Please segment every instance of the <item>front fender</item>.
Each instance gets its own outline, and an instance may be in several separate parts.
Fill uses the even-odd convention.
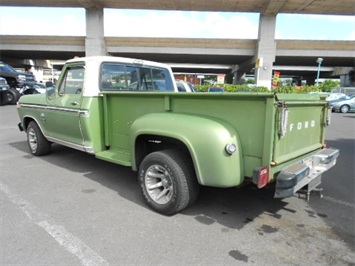
[[[140,135],[153,135],[169,137],[183,142],[189,151],[193,161],[198,181],[201,185],[220,187],[231,187],[240,185],[244,180],[244,171],[242,161],[242,154],[241,147],[238,135],[234,128],[227,122],[216,118],[186,114],[164,113],[155,113],[142,116],[133,122],[130,131],[130,140],[133,148],[132,153],[132,164],[137,170],[136,162],[134,155],[136,140]],[[234,154],[230,155],[225,150],[226,145],[232,143],[236,144],[237,150]]]

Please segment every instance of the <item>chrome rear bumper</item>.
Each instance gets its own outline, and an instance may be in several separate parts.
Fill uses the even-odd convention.
[[[292,196],[298,191],[304,187],[310,184],[313,189],[321,183],[321,174],[328,170],[336,164],[336,160],[339,155],[339,150],[332,148],[327,148],[320,151],[312,156],[301,161],[291,165],[284,169],[277,175],[276,180],[275,198],[283,198]]]

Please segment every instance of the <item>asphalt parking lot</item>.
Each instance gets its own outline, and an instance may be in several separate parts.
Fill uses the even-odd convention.
[[[196,203],[181,213],[171,217],[159,215],[146,207],[139,190],[136,173],[127,168],[101,161],[87,154],[54,144],[51,155],[36,158],[29,154],[25,135],[17,129],[18,118],[15,106],[1,106],[0,111],[1,126],[0,137],[0,168],[1,234],[0,265],[7,265],[241,265],[245,264],[262,265],[355,265],[354,239],[355,235],[354,210],[355,114],[332,114],[332,124],[328,130],[327,137],[329,145],[341,149],[341,155],[336,166],[323,176],[324,195],[322,199],[312,197],[310,202],[294,197],[282,200],[274,200],[272,189],[258,190],[251,186],[235,189],[225,189],[203,188]]]

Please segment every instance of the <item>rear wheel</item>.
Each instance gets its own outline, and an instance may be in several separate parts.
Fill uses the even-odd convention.
[[[177,150],[167,150],[163,151],[154,152],[146,156],[141,165],[139,171],[139,180],[143,195],[149,207],[158,212],[167,215],[172,215],[179,212],[193,203],[196,199],[198,195],[199,187],[195,174],[191,159],[183,153]]]
[[[340,108],[340,112],[343,113],[347,113],[350,109],[351,108],[347,105],[342,105]]]
[[[51,143],[45,138],[36,122],[32,121],[28,124],[27,131],[27,140],[30,150],[32,154],[38,156],[45,155],[49,153],[51,148]]]

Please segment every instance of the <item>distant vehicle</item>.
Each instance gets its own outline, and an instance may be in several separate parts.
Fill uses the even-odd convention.
[[[194,85],[189,82],[184,81],[180,80],[176,80],[176,84],[179,92],[197,92],[197,90]]]
[[[337,87],[339,88],[334,88],[330,91],[333,93],[343,93],[347,95],[352,94],[354,94],[355,92],[355,87]]]
[[[19,72],[9,65],[0,61],[0,76],[6,79],[7,82],[10,87],[15,89],[18,88],[22,88],[26,86],[32,86],[36,84],[37,83],[33,74]]]
[[[38,83],[36,84],[31,88],[37,91],[37,93],[44,93],[46,92],[46,88],[45,84],[41,83]]]
[[[210,87],[208,90],[208,92],[225,92],[225,89],[221,87]]]
[[[311,92],[308,94],[317,94],[321,96],[326,97],[326,100],[330,102],[338,100],[342,98],[345,98],[347,95],[343,93],[339,93],[335,92],[336,93],[324,92]]]
[[[37,83],[33,74],[19,72],[9,65],[0,61],[0,77],[2,77],[6,79],[7,83],[10,87],[8,90],[9,104],[16,104],[19,98],[24,91],[28,88],[36,84]]]
[[[345,98],[335,101],[331,102],[332,111],[337,112],[345,113],[350,112],[354,112],[355,110],[355,94],[350,95],[352,96],[346,96]]]
[[[333,101],[341,99],[346,97],[346,94],[342,93],[329,93],[327,98],[325,99],[328,101]]]

